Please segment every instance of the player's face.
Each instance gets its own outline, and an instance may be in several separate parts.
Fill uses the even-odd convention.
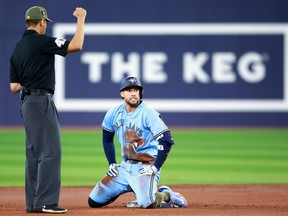
[[[137,107],[140,101],[140,90],[137,88],[135,88],[131,87],[133,88],[128,88],[121,92],[121,97],[123,97],[126,104],[132,107]]]

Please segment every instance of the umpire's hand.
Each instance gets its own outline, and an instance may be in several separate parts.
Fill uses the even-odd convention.
[[[85,9],[80,7],[77,7],[73,13],[73,17],[74,16],[78,18],[85,18],[87,13]]]

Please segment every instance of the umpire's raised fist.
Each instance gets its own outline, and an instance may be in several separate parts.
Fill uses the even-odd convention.
[[[85,18],[87,13],[85,9],[80,7],[77,7],[73,13],[73,17],[74,16],[78,18],[83,17],[81,18]]]

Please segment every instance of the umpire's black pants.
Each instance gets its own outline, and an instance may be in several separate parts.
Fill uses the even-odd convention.
[[[60,184],[61,178],[60,174],[61,156],[60,132],[57,111],[53,99],[51,95],[32,95],[34,94],[26,96],[20,103],[20,112],[24,122],[26,135],[26,165],[25,180],[26,204],[28,209],[38,208],[44,205],[58,205],[60,192]]]

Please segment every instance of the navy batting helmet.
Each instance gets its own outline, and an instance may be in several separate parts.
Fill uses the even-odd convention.
[[[134,87],[138,87],[140,90],[140,97],[142,100],[142,94],[143,88],[139,79],[135,77],[130,76],[125,78],[121,81],[120,87],[120,91],[122,91],[127,88]]]

